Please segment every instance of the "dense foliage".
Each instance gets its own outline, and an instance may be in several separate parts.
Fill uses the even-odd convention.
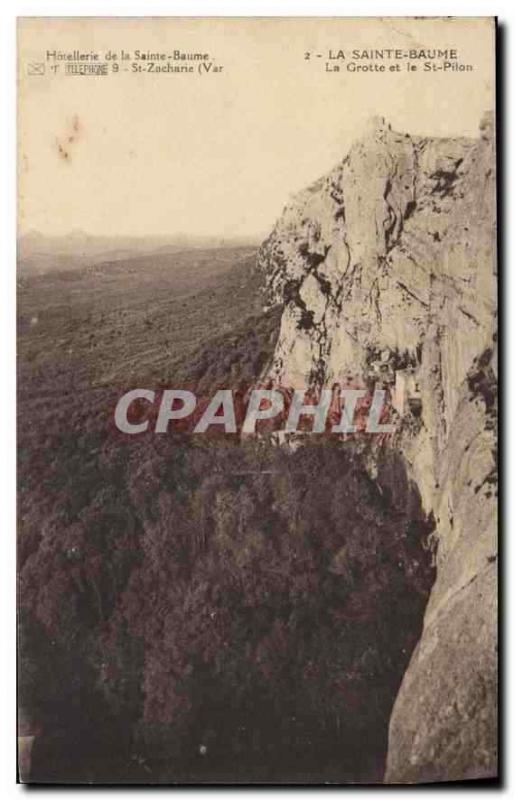
[[[264,439],[240,441],[234,436],[194,437],[177,435],[124,437],[111,424],[117,393],[103,386],[95,390],[66,364],[67,347],[45,362],[46,348],[34,337],[25,344],[32,357],[23,362],[20,440],[20,704],[41,733],[34,745],[31,776],[36,780],[320,780],[381,780],[389,714],[401,677],[420,632],[423,611],[433,577],[427,539],[430,529],[400,461],[383,451],[374,454],[379,469],[372,479],[366,466],[368,445],[310,437],[298,448],[279,448]],[[191,379],[210,383],[246,378],[272,345],[272,322],[252,325],[253,308],[230,330],[195,345]],[[236,333],[246,325],[254,338]]]

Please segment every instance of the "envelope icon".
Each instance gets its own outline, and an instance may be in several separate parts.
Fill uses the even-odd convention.
[[[45,64],[37,62],[29,62],[27,68],[28,75],[45,75]]]

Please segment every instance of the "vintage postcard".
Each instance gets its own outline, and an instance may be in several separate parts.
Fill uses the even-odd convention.
[[[413,784],[497,778],[497,374],[495,18],[311,18],[21,18],[18,22],[18,771],[20,782],[138,784]]]

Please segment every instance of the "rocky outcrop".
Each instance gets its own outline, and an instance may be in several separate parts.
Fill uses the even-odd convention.
[[[426,512],[433,513],[437,527],[437,577],[425,615],[424,632],[408,667],[392,714],[386,780],[396,782],[458,779],[496,774],[496,303],[494,135],[491,115],[485,115],[477,138],[418,138],[394,131],[378,117],[339,165],[292,200],[261,249],[258,263],[265,274],[268,303],[283,305],[279,338],[269,373],[277,382],[295,386],[345,384],[380,385],[389,391],[398,428],[391,445],[401,453],[420,492]]]

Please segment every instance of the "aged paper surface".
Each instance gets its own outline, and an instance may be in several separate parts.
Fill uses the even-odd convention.
[[[495,23],[493,18],[21,18],[18,24],[19,706],[18,769],[23,782],[198,783],[403,783],[496,777],[496,378]]]

